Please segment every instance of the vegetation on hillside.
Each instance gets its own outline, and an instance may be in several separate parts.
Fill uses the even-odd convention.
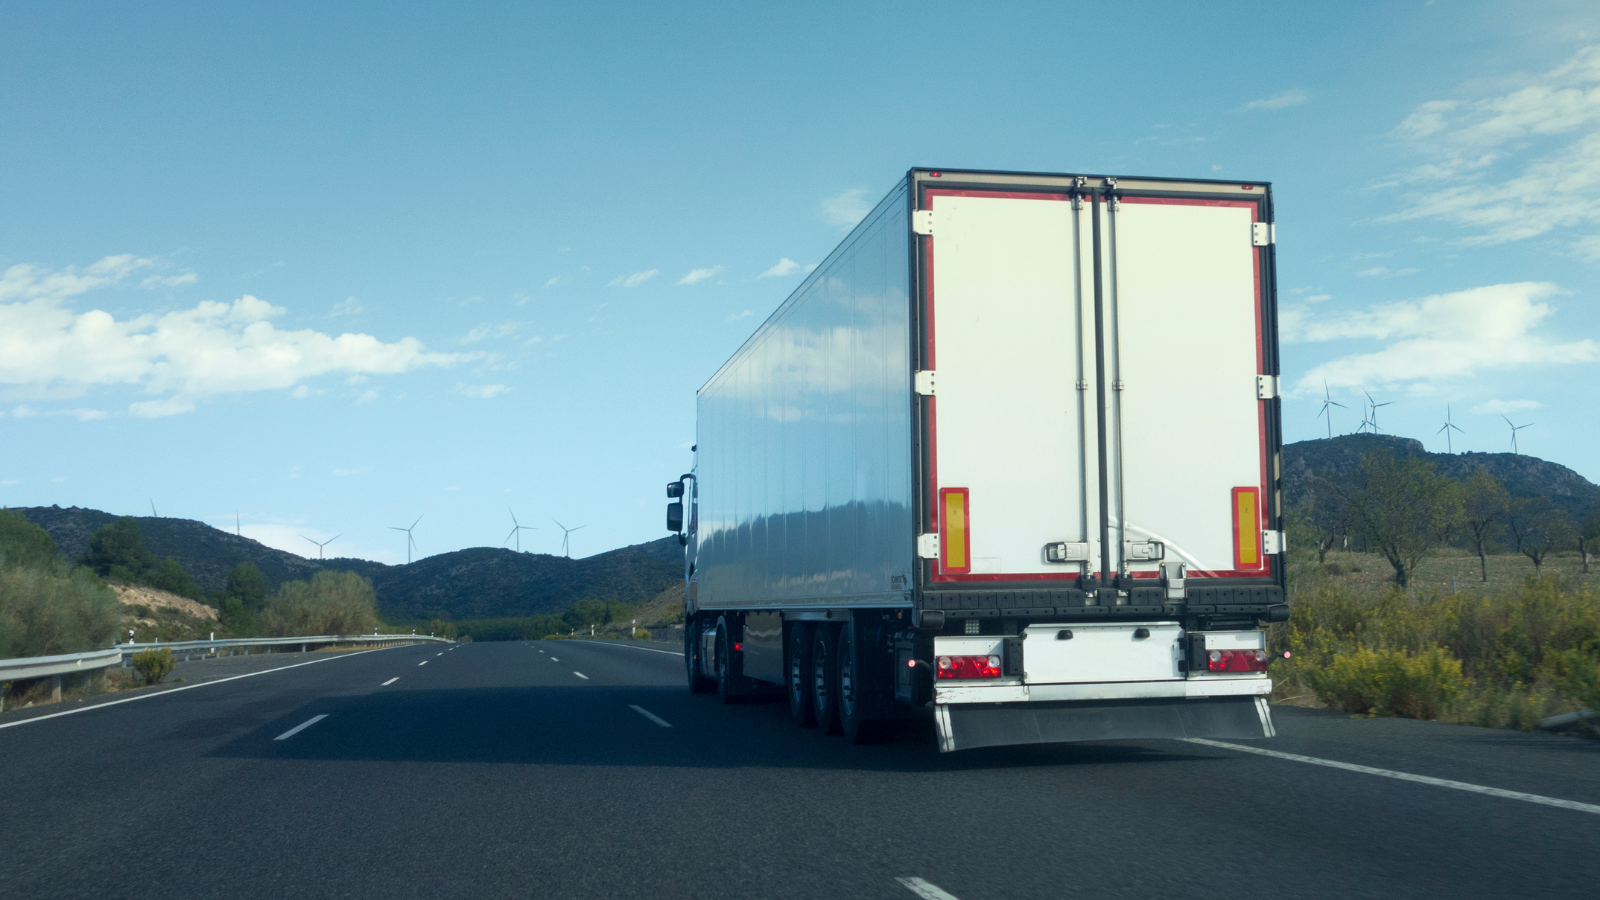
[[[63,654],[98,649],[109,645],[118,626],[119,608],[114,594],[88,568],[72,568],[56,551],[50,536],[15,512],[0,510],[0,658]]]
[[[178,561],[170,556],[160,562],[147,550],[138,521],[132,517],[124,516],[102,527],[91,539],[88,553],[80,561],[103,578],[129,584],[145,585],[202,602],[207,600],[206,592],[189,575]]]

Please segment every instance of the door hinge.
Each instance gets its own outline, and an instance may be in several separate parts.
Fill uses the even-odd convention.
[[[917,548],[919,558],[926,559],[939,559],[940,537],[938,533],[926,533],[918,535]]]
[[[1252,246],[1267,246],[1275,243],[1275,223],[1252,222]]]
[[[1265,530],[1262,533],[1262,550],[1264,554],[1280,554],[1285,552],[1285,536],[1283,531]]]
[[[919,235],[933,235],[934,221],[934,210],[914,210],[912,214],[912,231]]]
[[[1259,400],[1274,399],[1280,397],[1280,380],[1279,376],[1263,375],[1256,375],[1257,396]]]
[[[1128,561],[1144,561],[1161,560],[1164,556],[1164,545],[1159,541],[1124,541],[1124,558]]]
[[[914,373],[914,390],[916,394],[924,396],[932,396],[936,395],[935,382],[935,370],[921,370]]]
[[[1086,562],[1090,559],[1090,544],[1086,542],[1054,542],[1045,545],[1045,557],[1048,562],[1057,563]]]

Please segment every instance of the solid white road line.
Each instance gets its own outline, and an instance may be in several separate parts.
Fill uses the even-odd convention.
[[[396,676],[382,683],[380,686],[387,686],[400,679]]]
[[[18,726],[130,702],[173,694],[179,692],[294,668],[392,648],[374,648],[370,650],[356,651],[293,664],[285,666],[172,688],[168,690],[139,695],[15,721],[0,723],[0,729]]]
[[[649,720],[658,725],[665,728],[672,728],[670,723],[639,706],[630,704],[630,708],[637,712]]]
[[[959,900],[955,896],[928,882],[918,877],[900,877],[895,880],[925,900]]]
[[[316,716],[276,737],[274,740],[281,741],[289,738],[297,734],[307,728],[326,718],[328,714],[320,714]]]
[[[1596,814],[1600,814],[1600,805],[1591,804],[1449,780],[1324,759],[1205,739],[1193,738],[1187,742],[1298,762],[1447,788]]]
[[[684,656],[683,652],[662,650],[654,648],[642,647],[635,646],[630,644],[595,641],[581,641],[585,643],[593,643],[606,646],[623,647],[650,652],[654,652],[680,656]]]
[[[573,674],[581,679],[585,680],[589,680],[588,676],[587,676],[580,672],[574,671]]]

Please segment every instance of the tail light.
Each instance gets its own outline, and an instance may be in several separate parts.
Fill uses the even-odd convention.
[[[941,656],[937,658],[937,678],[942,679],[962,679],[1001,678],[1001,657],[997,655],[985,656]]]
[[[1235,650],[1210,650],[1207,655],[1207,664],[1209,672],[1264,672],[1268,670],[1270,656],[1265,649],[1237,649]]]

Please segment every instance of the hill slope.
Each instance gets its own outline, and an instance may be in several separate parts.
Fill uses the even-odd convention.
[[[1577,521],[1600,506],[1600,488],[1565,466],[1533,457],[1508,453],[1476,453],[1442,454],[1427,452],[1418,440],[1385,435],[1355,434],[1326,439],[1315,439],[1285,445],[1283,452],[1283,475],[1286,503],[1290,508],[1314,496],[1316,478],[1337,481],[1355,476],[1362,455],[1381,450],[1423,457],[1434,464],[1440,474],[1462,480],[1481,468],[1500,481],[1514,498],[1548,497]]]
[[[501,548],[473,548],[432,556],[398,567],[361,559],[312,560],[266,546],[197,521],[171,518],[136,517],[148,549],[159,559],[172,556],[209,592],[223,588],[227,575],[241,561],[253,561],[274,587],[286,581],[309,578],[321,569],[354,571],[373,581],[380,609],[387,617],[452,619],[511,616],[556,612],[579,599],[615,599],[627,602],[645,601],[682,576],[681,552],[674,537],[579,559],[516,552]],[[106,512],[85,508],[36,507],[16,510],[48,532],[68,559],[76,560],[87,553],[93,532],[118,518]],[[666,552],[667,540],[677,555]]]

